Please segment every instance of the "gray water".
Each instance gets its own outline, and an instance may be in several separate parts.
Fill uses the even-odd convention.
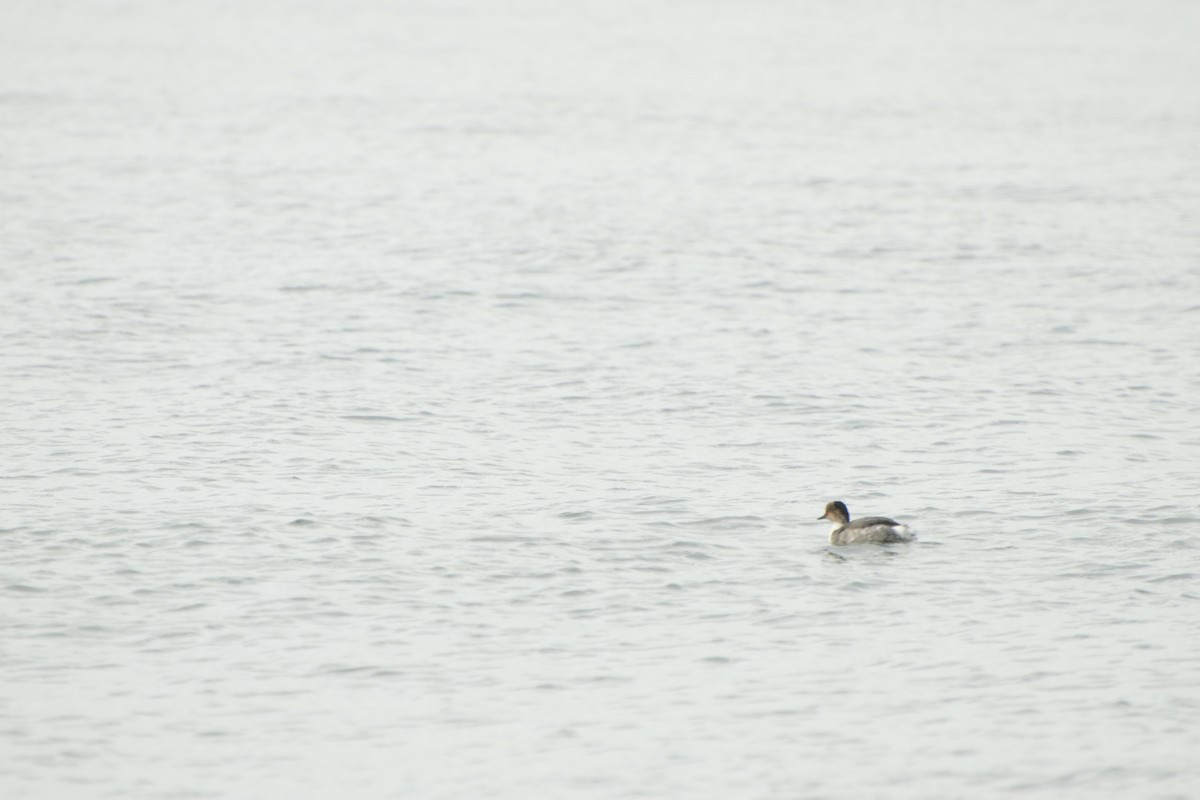
[[[0,798],[1197,798],[1200,780],[1200,6],[1188,0],[1137,2],[485,2],[40,2],[9,0],[0,13]],[[921,537],[911,545],[832,548],[818,516],[831,499],[909,523]]]

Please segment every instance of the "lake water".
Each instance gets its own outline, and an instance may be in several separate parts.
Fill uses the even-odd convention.
[[[1200,790],[1200,5],[1189,0],[1016,2],[493,1],[12,2],[0,9],[0,795],[7,800],[101,798],[1196,798]],[[832,548],[818,516],[831,499],[910,523],[921,537],[911,545]]]

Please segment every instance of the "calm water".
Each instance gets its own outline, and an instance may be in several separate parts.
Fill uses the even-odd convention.
[[[0,797],[21,798],[1196,798],[1200,792],[1200,6],[1192,2],[570,2],[12,2],[0,9]],[[922,537],[910,546],[831,548],[817,517],[830,499],[910,523]]]

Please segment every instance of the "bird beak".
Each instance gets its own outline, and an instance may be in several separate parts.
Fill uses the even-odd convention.
[[[827,516],[825,515],[819,516],[821,517],[815,518],[818,520],[827,519]]]

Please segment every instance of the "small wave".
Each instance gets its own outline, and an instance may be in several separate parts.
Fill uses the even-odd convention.
[[[469,537],[466,541],[480,543],[523,543],[540,541],[540,537],[520,535],[480,535],[482,536]]]
[[[317,291],[326,291],[334,288],[331,284],[307,284],[285,285],[279,288],[279,292],[290,293],[301,293]]]
[[[737,659],[725,656],[709,656],[700,659],[700,663],[704,663],[718,665],[722,665],[735,663]]]
[[[100,284],[112,282],[117,280],[117,278],[108,276],[100,276],[68,281],[58,285],[84,286]]]
[[[1176,573],[1149,579],[1148,582],[1153,583],[1160,583],[1183,580],[1191,580],[1195,578],[1194,573]]]
[[[702,519],[695,524],[701,527],[713,527],[723,529],[734,527],[743,527],[747,526],[760,527],[765,524],[765,520],[761,517],[753,515],[748,515],[740,516],[734,515]]]
[[[186,612],[199,610],[208,606],[204,603],[193,603],[168,610],[168,613]]]
[[[380,668],[373,666],[352,666],[340,664],[324,664],[317,668],[317,672],[321,674],[334,675],[348,675],[352,674],[374,672]]]

